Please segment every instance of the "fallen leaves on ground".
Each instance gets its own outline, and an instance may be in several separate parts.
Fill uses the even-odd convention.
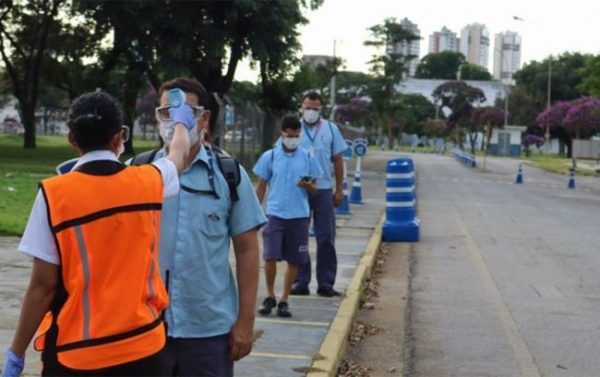
[[[341,364],[338,370],[338,377],[368,377],[370,376],[369,372],[369,368],[361,365],[352,361],[342,360]]]

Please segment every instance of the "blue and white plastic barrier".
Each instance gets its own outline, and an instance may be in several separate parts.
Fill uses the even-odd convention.
[[[468,167],[475,168],[476,166],[476,159],[475,155],[469,154],[464,151],[457,148],[453,148],[455,149],[452,149],[452,154],[455,158],[455,159],[463,164]]]
[[[413,161],[409,158],[401,158],[388,161],[387,166],[386,193],[386,221],[383,227],[382,238],[384,242],[418,242],[420,233],[420,221],[416,216],[416,199],[415,170]]]

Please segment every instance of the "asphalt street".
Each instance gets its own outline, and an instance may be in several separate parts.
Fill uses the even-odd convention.
[[[598,315],[600,311],[600,186],[597,178],[577,178],[577,190],[567,190],[567,177],[547,173],[524,165],[524,185],[515,185],[518,160],[492,158],[487,161],[486,170],[466,168],[449,156],[413,155],[418,167],[418,215],[422,223],[421,240],[416,246],[413,258],[409,332],[407,376],[592,376],[600,374],[600,319]]]

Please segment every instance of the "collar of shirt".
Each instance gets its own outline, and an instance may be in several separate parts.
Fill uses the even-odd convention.
[[[76,163],[73,168],[74,169],[84,164],[92,161],[101,160],[106,160],[119,161],[115,154],[111,151],[107,150],[96,150],[87,153],[82,156]]]
[[[207,166],[209,164],[209,160],[210,158],[207,151],[207,147],[203,144],[204,145],[201,145],[191,164],[190,165],[184,172],[190,169],[192,165],[199,161],[200,161],[204,162]],[[163,147],[157,154],[156,158],[166,157],[168,154],[168,150],[167,152],[166,147]]]
[[[305,127],[312,132],[314,130],[321,126],[323,119],[320,117],[316,124],[310,125],[307,124],[304,119],[301,120],[301,124]]]

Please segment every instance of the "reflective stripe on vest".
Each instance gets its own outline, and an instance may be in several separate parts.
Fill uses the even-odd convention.
[[[40,327],[40,333],[54,326],[58,332],[52,345],[50,339],[38,338],[35,343],[37,349],[44,347],[44,352],[54,352],[61,365],[78,370],[95,370],[138,360],[156,353],[165,345],[165,334],[160,315],[169,302],[160,276],[158,264],[158,237],[163,190],[162,180],[157,169],[151,165],[126,168],[110,175],[94,175],[77,171],[45,180],[41,184],[48,208],[49,223],[53,231],[60,254],[62,278],[67,297],[57,316],[48,315]]]

